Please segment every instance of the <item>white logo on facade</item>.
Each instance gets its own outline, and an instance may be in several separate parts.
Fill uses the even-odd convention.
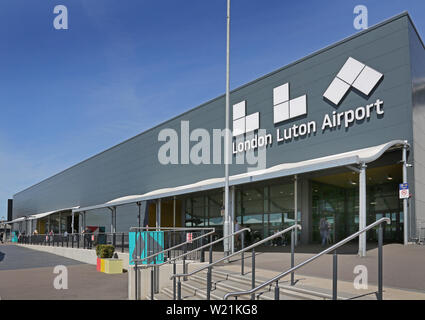
[[[383,76],[383,74],[371,68],[351,57],[350,56],[337,75],[327,89],[323,96],[332,103],[338,106],[344,97],[353,86],[356,89],[367,96],[369,95],[379,82]]]
[[[259,112],[246,116],[246,101],[243,101],[233,105],[233,136],[238,136],[259,129]]]
[[[289,82],[282,85],[273,89],[273,106],[274,124],[303,115],[307,113],[307,100],[306,95],[301,96],[293,99],[289,99]]]

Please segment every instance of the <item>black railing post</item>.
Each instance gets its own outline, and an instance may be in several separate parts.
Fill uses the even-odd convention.
[[[113,245],[115,249],[116,246],[116,233],[113,233]]]
[[[183,258],[183,274],[186,274],[186,255]],[[185,255],[187,252],[187,244],[184,244],[183,254],[184,253]],[[183,277],[183,281],[186,281],[187,280],[186,277]]]
[[[244,251],[242,251],[241,256],[241,275],[244,275]],[[241,250],[244,250],[244,236],[245,232],[242,232],[241,237]]]
[[[255,248],[253,248],[252,251],[252,289],[256,288],[255,287]],[[251,296],[251,300],[255,300],[255,293],[252,293]]]
[[[213,258],[213,245],[210,245],[209,248],[209,262],[211,265]],[[212,235],[210,235],[210,244],[211,244],[213,240],[212,239]]]
[[[383,229],[382,224],[379,225],[378,234],[378,292],[377,299],[382,301],[383,297],[383,247],[382,249],[383,243]]]
[[[333,300],[337,300],[337,271],[338,273],[337,264],[337,252],[336,249],[333,253],[333,273],[332,292],[332,298]]]
[[[124,253],[124,246],[125,236],[124,232],[122,233],[121,242],[122,245],[121,252]]]
[[[294,266],[294,260],[295,242],[295,234],[294,229],[292,229],[291,234],[291,268],[295,267]],[[294,272],[291,272],[291,286],[294,286],[295,284],[294,276]]]
[[[200,260],[201,264],[203,262],[205,262],[204,249],[205,248],[201,249],[201,253]],[[200,240],[201,244],[200,244],[202,248],[204,241],[203,236]],[[204,233],[204,232],[202,229],[201,234],[202,237]]]
[[[48,246],[50,246],[50,240],[51,236],[49,234],[48,236]]]
[[[74,239],[75,235],[73,234],[71,234],[71,248],[74,248]]]
[[[176,276],[175,278],[176,272],[176,262],[174,259],[173,268],[173,276],[174,274],[173,281],[173,300],[176,300]]]
[[[63,239],[64,241],[64,237],[62,234],[61,236],[61,246],[64,247],[64,242]]]
[[[280,300],[280,293],[278,281],[276,281],[275,292],[275,294],[274,299],[276,300]]]
[[[209,247],[209,264],[211,264],[213,259],[213,255],[212,246],[211,244]]]
[[[77,234],[77,247],[79,250],[80,246],[80,234]]]
[[[181,300],[181,281],[179,276],[177,286],[177,300]]]
[[[211,289],[212,273],[212,267],[208,267],[207,280],[207,300],[212,300],[210,299]]]

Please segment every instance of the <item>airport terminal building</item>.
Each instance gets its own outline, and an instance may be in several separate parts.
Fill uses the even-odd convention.
[[[331,240],[336,242],[381,217],[390,217],[392,224],[384,228],[385,241],[401,242],[414,239],[425,220],[425,47],[408,14],[403,13],[277,70],[232,91],[230,95],[230,128],[232,132],[230,176],[230,212],[241,226],[249,226],[258,238],[263,238],[296,222],[301,224],[300,241],[304,243],[319,243],[319,220],[325,216],[331,226]],[[214,131],[225,129],[225,98],[224,94],[92,157],[14,195],[13,202],[13,225],[15,230],[35,230],[41,233],[80,230],[85,226],[105,226],[107,231],[128,231],[129,227],[147,223],[151,226],[213,226],[221,231],[223,227],[224,169],[223,146],[215,147]],[[407,199],[399,189],[403,182],[408,190]],[[375,240],[376,234],[369,232],[367,241]]]

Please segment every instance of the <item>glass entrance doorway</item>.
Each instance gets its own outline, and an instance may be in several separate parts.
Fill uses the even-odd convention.
[[[326,218],[330,226],[330,230],[328,243],[334,243],[358,231],[359,225],[359,206],[358,183],[358,174],[349,172],[312,179],[311,183],[312,203],[312,241],[315,243],[320,243],[319,221],[322,217]],[[367,219],[366,223],[370,224],[383,217],[387,217],[391,219],[391,225],[384,225],[384,240],[388,242],[402,242],[403,236],[403,224],[402,203],[398,196],[398,184],[401,183],[401,165],[392,165],[367,170],[367,192],[366,196],[367,208]],[[377,241],[377,232],[367,232],[367,241]]]

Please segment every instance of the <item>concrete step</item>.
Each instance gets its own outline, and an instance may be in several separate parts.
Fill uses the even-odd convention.
[[[281,300],[287,298],[287,299],[318,300],[330,299],[333,297],[331,295],[325,294],[288,285],[286,281],[280,281],[279,284]],[[221,270],[217,268],[213,270],[213,277],[216,277],[222,280],[230,280],[240,284],[245,287],[244,291],[252,288],[252,281],[251,274],[244,275],[236,274],[232,272],[225,270]],[[274,296],[275,284],[266,287],[261,290],[256,294],[259,294],[265,291],[269,291],[273,292],[273,300]],[[255,285],[257,286],[263,283],[269,279],[259,278],[256,274],[256,278]],[[205,271],[205,279],[207,273]],[[240,291],[242,290],[232,290],[235,291]]]
[[[159,292],[161,293],[154,294],[154,299],[152,300],[170,300],[170,297],[163,292]],[[151,296],[149,294],[146,298],[146,300],[151,300]],[[172,296],[171,297],[172,299]]]
[[[197,296],[200,300],[206,300],[207,296],[207,291],[205,283],[203,284],[198,281],[191,279],[190,280],[182,282],[182,289],[183,287],[187,290],[190,291],[193,295]],[[212,300],[223,300],[224,295],[229,291],[224,289],[224,290],[220,287],[216,287],[211,289],[210,298]],[[246,300],[250,297],[241,297],[241,300]]]
[[[304,285],[296,284],[295,286],[291,286],[288,281],[279,281],[279,285],[281,294],[291,296],[302,299],[323,300],[328,300],[332,299],[332,291],[330,287],[331,285],[327,288],[318,288]],[[222,279],[227,279],[247,285],[251,288],[251,274],[243,275],[243,276],[233,271],[226,270],[225,267],[218,267],[212,270],[214,275]],[[344,300],[352,298],[354,295],[349,293],[338,291],[338,300]],[[256,286],[261,284],[268,280],[268,279],[256,275]],[[362,297],[362,299],[369,300],[376,300],[375,295],[367,295],[369,296]],[[207,272],[203,271],[199,273],[204,273],[205,279]],[[271,289],[274,290],[274,284]]]
[[[194,294],[192,290],[188,290],[186,287],[182,286],[181,291],[182,300],[200,300],[202,299],[198,296]],[[163,289],[162,292],[167,298],[166,300],[172,300],[173,298],[173,287],[167,287]],[[176,295],[177,297],[177,292]]]
[[[226,279],[219,277],[213,275],[212,280],[212,291],[217,290],[224,293],[222,299],[226,293],[238,291],[245,291],[251,289],[251,285],[245,283],[234,281],[230,279]],[[255,299],[260,300],[274,300],[274,286],[268,286],[263,289],[255,293]],[[301,300],[305,298],[296,294],[292,294],[287,292],[283,290],[280,290],[280,300]],[[195,275],[191,277],[193,280],[206,287],[206,276],[200,275]],[[250,299],[252,295],[245,295],[243,296],[239,296],[238,299]]]
[[[211,300],[222,300],[226,294],[230,292],[245,291],[251,289],[251,274],[241,275],[233,271],[227,270],[223,267],[217,267],[213,269],[212,280],[212,284],[210,296]],[[280,300],[327,300],[332,299],[331,288],[318,288],[310,287],[306,285],[302,286],[298,284],[294,286],[290,286],[288,281],[280,281],[279,286]],[[207,296],[207,269],[200,272],[189,277],[187,281],[181,281],[182,300],[206,300]],[[267,286],[255,293],[255,299],[260,300],[274,300],[275,283]],[[173,299],[173,287],[171,285],[162,289],[160,293],[156,294],[154,298],[157,300],[169,300]],[[353,295],[338,291],[338,299],[345,300],[353,297]],[[255,284],[258,286],[268,279],[256,276]],[[248,300],[251,298],[250,294],[237,297],[241,300]],[[376,300],[375,295],[361,297],[367,300]]]

